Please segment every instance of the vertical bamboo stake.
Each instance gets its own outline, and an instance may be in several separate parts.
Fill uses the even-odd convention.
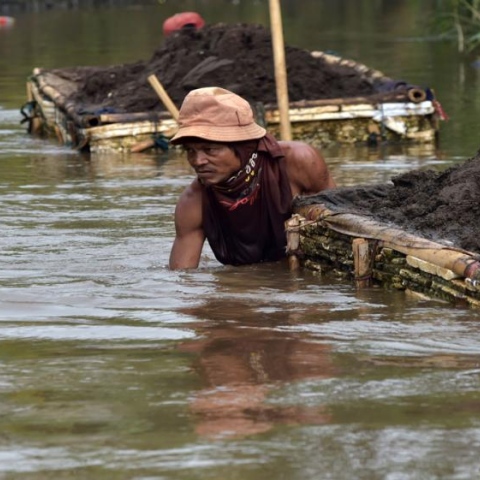
[[[297,214],[293,214],[292,217],[285,222],[285,228],[287,237],[287,241],[286,252],[288,256],[289,269],[293,271],[299,269],[300,263],[297,255],[300,245],[300,216]]]
[[[32,89],[30,81],[29,80],[26,84],[27,100],[29,102],[33,101],[34,100],[33,96]]]
[[[270,14],[270,19],[272,34],[272,39],[275,73],[277,100],[280,116],[280,132],[282,140],[291,140],[291,128],[289,116],[289,107],[288,88],[286,68],[284,42],[283,37],[282,22],[280,4],[280,0],[269,0]]]
[[[44,122],[42,118],[38,116],[36,116],[32,118],[31,123],[30,133],[34,136],[40,136],[42,135],[42,131],[44,124]],[[62,145],[64,143],[63,142],[60,136],[59,141]],[[58,137],[58,133],[56,132],[57,137]]]
[[[40,136],[42,131],[43,123],[42,118],[37,115],[31,117],[29,124],[28,133],[29,133],[35,136]],[[31,82],[27,82],[26,85],[27,97],[27,101],[30,102],[34,101],[34,98],[32,89]]]
[[[355,283],[358,288],[370,287],[372,270],[371,269],[371,252],[368,240],[361,238],[355,238],[352,243],[352,247],[354,259],[354,263]]]

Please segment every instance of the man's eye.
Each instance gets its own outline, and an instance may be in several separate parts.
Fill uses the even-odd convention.
[[[221,147],[206,147],[204,150],[205,153],[208,154],[213,155],[218,154],[218,153],[221,149]]]

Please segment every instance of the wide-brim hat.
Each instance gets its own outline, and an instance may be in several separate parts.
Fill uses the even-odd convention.
[[[266,134],[266,130],[255,122],[252,108],[246,100],[232,92],[219,87],[207,87],[189,91],[183,102],[179,114],[179,129],[170,141],[174,144],[181,144],[187,138],[193,137],[215,142],[236,142],[252,140],[261,138]]]

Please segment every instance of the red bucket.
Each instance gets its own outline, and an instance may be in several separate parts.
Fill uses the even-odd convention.
[[[171,34],[175,31],[179,30],[185,27],[190,26],[197,29],[201,28],[205,25],[205,21],[203,19],[198,13],[194,12],[183,12],[174,15],[166,19],[163,24],[163,33],[165,37]]]
[[[13,17],[4,16],[0,16],[0,27],[13,25],[14,21],[15,21]]]

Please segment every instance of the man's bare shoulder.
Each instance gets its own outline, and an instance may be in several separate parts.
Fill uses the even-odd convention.
[[[280,141],[279,143],[284,153],[287,173],[289,177],[293,195],[316,193],[327,188],[331,188],[335,186],[335,182],[331,176],[323,156],[318,149],[304,142],[298,141]]]
[[[310,145],[304,142],[298,141],[278,141],[284,153],[287,162],[300,162],[316,161],[321,160],[323,163],[323,157],[317,149]]]
[[[199,179],[195,179],[184,189],[179,198],[179,202],[184,203],[189,203],[191,202],[198,203],[202,196],[201,186],[198,180]]]
[[[185,229],[199,228],[202,221],[202,195],[201,186],[196,178],[183,191],[178,200],[175,210],[175,219],[177,228],[187,228]]]

